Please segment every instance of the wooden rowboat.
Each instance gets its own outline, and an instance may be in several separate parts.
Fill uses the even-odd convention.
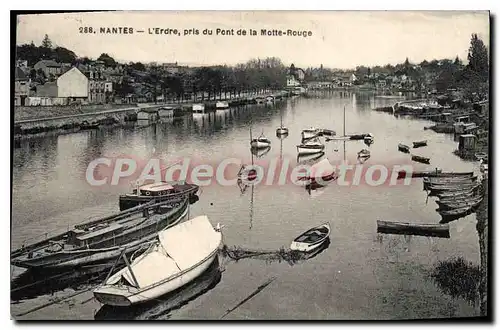
[[[422,140],[424,141],[419,141],[413,142],[413,148],[417,148],[425,146],[427,146],[427,140]]]
[[[443,210],[437,209],[438,213],[441,215],[442,219],[439,223],[444,223],[452,221],[466,216],[474,212],[474,208],[472,207],[464,207],[462,208]]]
[[[412,155],[411,158],[413,161],[422,163],[426,164],[430,164],[430,158],[420,156],[416,155]]]
[[[398,146],[398,150],[405,153],[410,153],[410,147],[406,145],[399,143]]]
[[[394,222],[377,220],[377,233],[410,235],[427,236],[450,238],[449,230],[449,226],[441,224],[415,224],[403,222]]]
[[[291,244],[290,249],[294,251],[307,252],[313,251],[318,248],[326,241],[329,236],[330,232],[330,224],[326,223],[316,227],[312,228],[308,230],[293,240]]]
[[[439,200],[435,202],[439,205],[439,210],[453,209],[458,209],[470,207],[470,208],[474,208],[478,206],[482,200],[483,199],[482,195],[468,200],[458,200],[454,202],[446,202]]]

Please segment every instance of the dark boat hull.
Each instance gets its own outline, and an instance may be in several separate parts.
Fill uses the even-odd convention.
[[[450,237],[449,230],[449,226],[440,224],[414,224],[397,222],[393,222],[377,220],[377,233],[391,234],[412,235],[424,236],[428,236],[448,238]]]
[[[126,249],[127,254],[131,254],[148,244],[156,238],[158,231],[170,226],[174,225],[183,219],[187,213],[189,204],[186,200],[170,212],[164,215],[159,216],[157,221],[148,224],[134,229],[122,234],[107,238],[91,246],[83,247],[75,249],[64,250],[41,256],[29,255],[30,246],[21,249],[12,253],[11,260],[12,265],[24,268],[38,270],[45,270],[69,268],[97,264],[101,263],[106,260],[115,259],[120,255],[122,250]],[[65,234],[63,234],[32,245],[33,246],[39,246],[46,242],[60,238]]]
[[[186,189],[173,194],[156,196],[148,196],[131,194],[121,195],[119,197],[119,205],[120,211],[122,211],[148,203],[153,201],[156,203],[172,200],[173,202],[184,199],[187,195],[191,203],[197,200],[196,192],[197,194],[199,187],[194,185]]]

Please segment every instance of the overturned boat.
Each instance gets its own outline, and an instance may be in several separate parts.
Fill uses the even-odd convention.
[[[183,199],[187,197],[191,200],[195,198],[195,196],[199,190],[199,186],[195,184],[192,184],[181,181],[177,182],[166,182],[162,181],[162,182],[146,184],[140,186],[138,185],[133,189],[132,193],[125,194],[119,196],[119,207],[121,211],[129,209],[145,203],[155,202],[174,201]]]
[[[59,235],[53,236],[41,241],[21,248],[11,253],[11,264],[23,268],[42,270],[46,270],[95,264],[118,257],[123,249],[127,249],[127,253],[132,253],[139,249],[156,237],[158,231],[177,224],[184,218],[188,211],[189,202],[187,198],[175,203],[163,203],[147,205],[142,205],[114,215],[78,225],[71,230]]]
[[[309,252],[321,247],[324,242],[328,239],[330,232],[330,224],[326,223],[316,227],[312,228],[308,230],[293,240],[290,247],[291,251]]]
[[[103,304],[118,306],[127,306],[139,303],[150,301],[177,289],[199,277],[212,263],[218,254],[218,250],[222,242],[222,234],[219,230],[214,229],[207,216],[200,216],[173,227],[169,228],[158,233],[158,240],[146,251],[130,263],[126,260],[127,266],[108,278],[103,285],[94,290],[94,297]]]
[[[439,223],[444,223],[448,222],[467,216],[472,213],[475,212],[475,208],[466,206],[468,207],[442,210],[438,208],[437,210],[440,215],[441,215],[442,219]]]

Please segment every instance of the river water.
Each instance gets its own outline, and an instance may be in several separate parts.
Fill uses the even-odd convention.
[[[216,278],[208,275],[176,294],[165,297],[143,310],[118,310],[101,308],[89,291],[58,304],[52,305],[15,318],[24,319],[164,318],[179,319],[218,319],[270,278],[276,279],[255,296],[227,315],[224,319],[397,319],[472,316],[479,312],[461,298],[453,298],[440,291],[428,275],[437,261],[459,256],[479,265],[479,248],[474,215],[450,223],[450,239],[376,234],[376,220],[387,220],[421,223],[438,223],[440,219],[434,199],[427,200],[421,181],[415,180],[408,186],[340,186],[334,183],[311,193],[296,185],[273,186],[257,185],[242,192],[238,186],[223,186],[215,184],[202,188],[200,200],[190,207],[190,216],[206,214],[214,224],[218,222],[224,225],[224,243],[230,247],[276,250],[288,246],[293,238],[310,227],[329,221],[332,230],[328,248],[313,258],[291,265],[285,262],[246,259],[235,262],[221,256]],[[374,107],[391,105],[398,100],[379,97],[370,93],[332,92],[308,97],[293,98],[271,105],[246,106],[197,118],[186,117],[150,125],[137,123],[130,127],[102,129],[55,136],[24,139],[13,151],[12,248],[18,248],[25,240],[50,231],[63,231],[75,224],[118,211],[118,194],[130,191],[130,185],[92,187],[85,179],[86,168],[94,158],[130,155],[138,159],[160,158],[166,160],[185,157],[212,164],[228,158],[238,158],[250,163],[249,134],[258,135],[262,132],[272,140],[271,151],[254,161],[266,162],[282,157],[295,165],[301,130],[312,126],[334,129],[342,135],[344,106],[346,110],[346,133],[373,133],[376,142],[368,148],[362,141],[350,141],[345,144],[345,159],[356,164],[356,153],[363,148],[371,149],[371,157],[364,165],[377,164],[389,165],[410,163],[408,155],[398,152],[397,143],[428,139],[428,146],[414,152],[431,158],[431,165],[412,163],[416,169],[440,168],[459,171],[477,170],[477,164],[462,161],[452,153],[457,145],[452,136],[423,129],[431,122],[394,117],[390,114],[371,111]],[[73,293],[75,289],[61,287],[39,295],[34,295],[12,304],[12,315],[19,315],[53,299]],[[344,160],[344,144],[332,141],[326,144],[325,155],[333,164]],[[280,112],[291,134],[280,141],[273,132],[280,123]],[[13,267],[12,276],[18,276],[23,271]]]

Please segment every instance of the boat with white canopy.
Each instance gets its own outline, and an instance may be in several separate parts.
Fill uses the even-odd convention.
[[[158,241],[151,246],[148,250],[130,263],[126,257],[124,257],[127,266],[105,280],[103,285],[94,290],[94,296],[100,303],[117,306],[127,306],[152,300],[175,290],[194,280],[204,272],[212,263],[217,256],[218,250],[222,240],[219,223],[216,230],[212,225],[207,216],[202,215],[158,233]]]

